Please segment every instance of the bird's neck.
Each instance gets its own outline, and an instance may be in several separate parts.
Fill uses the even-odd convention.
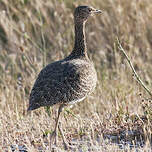
[[[85,22],[79,22],[75,21],[75,42],[73,50],[71,54],[72,55],[76,56],[80,56],[88,58],[87,53],[86,41],[85,34]]]

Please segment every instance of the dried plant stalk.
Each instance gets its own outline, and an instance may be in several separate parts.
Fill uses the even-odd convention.
[[[123,53],[127,60],[132,70],[134,75],[136,78],[138,82],[146,91],[146,93],[147,91],[152,98],[152,93],[149,89],[149,88],[146,87],[146,86],[140,78],[135,70],[135,69],[130,59],[123,48],[118,37],[117,38],[118,49]]]

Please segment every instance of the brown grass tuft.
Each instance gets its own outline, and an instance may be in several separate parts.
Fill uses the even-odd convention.
[[[94,61],[98,76],[98,84],[94,93],[84,101],[65,111],[61,120],[68,141],[77,145],[72,151],[121,151],[129,150],[130,144],[133,150],[138,147],[140,151],[150,151],[152,142],[151,136],[152,128],[152,105],[148,95],[139,84],[135,80],[125,58],[119,51],[116,44],[116,37],[119,37],[125,50],[130,57],[137,72],[148,88],[152,88],[152,54],[152,5],[151,0],[145,0],[139,1],[135,0],[121,1],[101,0],[87,1],[61,0],[57,1],[39,0],[40,1],[32,0],[1,0],[0,3],[0,151],[10,151],[13,149],[26,149],[29,151],[48,151],[48,134],[53,130],[56,111],[56,107],[51,108],[50,115],[42,108],[27,115],[26,111],[28,103],[29,94],[32,86],[37,75],[44,66],[49,63],[63,58],[69,54],[73,47],[74,36],[73,23],[73,9],[80,4],[90,5],[96,8],[102,9],[104,11],[103,15],[90,19],[86,27],[89,57]],[[60,143],[58,147],[55,147],[57,151],[63,151],[61,136],[59,136]]]

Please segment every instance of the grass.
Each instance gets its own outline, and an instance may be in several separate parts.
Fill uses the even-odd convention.
[[[67,107],[63,113],[61,119],[64,132],[68,141],[78,146],[70,151],[134,151],[138,147],[138,151],[151,151],[151,147],[152,141],[151,137],[152,127],[152,104],[149,94],[138,84],[131,71],[124,56],[120,52],[117,45],[116,36],[120,39],[122,46],[130,58],[136,71],[146,86],[152,90],[152,85],[151,81],[152,77],[152,57],[151,53],[152,47],[152,5],[150,0],[144,0],[140,1],[132,0],[124,1],[98,0],[90,1],[86,0],[82,1],[66,0],[54,1],[56,0],[49,1],[9,0],[1,0],[0,3],[0,151],[10,151],[14,148],[19,149],[27,148],[28,151],[49,151],[48,142],[48,134],[54,129],[54,123],[57,112],[55,106],[50,109],[41,108],[33,112],[29,115],[26,113],[30,91],[35,79],[42,68],[49,63],[63,58],[69,54],[73,47],[74,38],[73,21],[73,10],[76,6],[84,4],[93,6],[104,11],[103,15],[94,17],[89,20],[86,26],[86,30],[89,56],[94,62],[98,76],[98,83],[95,92],[83,102],[77,104],[72,107]],[[58,151],[64,151],[61,136],[59,134],[59,146],[54,148]],[[125,143],[130,143],[130,147]]]

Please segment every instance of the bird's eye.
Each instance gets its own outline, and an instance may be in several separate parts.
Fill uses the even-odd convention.
[[[89,9],[89,12],[93,11],[91,10],[93,9]]]

